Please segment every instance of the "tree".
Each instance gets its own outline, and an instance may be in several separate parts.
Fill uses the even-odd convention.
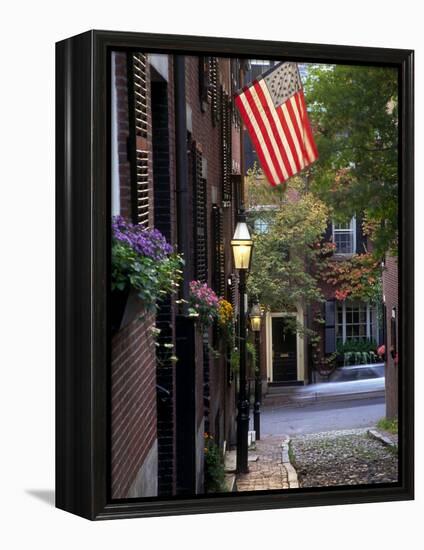
[[[345,221],[355,214],[364,214],[373,242],[375,255],[382,257],[386,252],[396,253],[397,244],[398,132],[397,70],[389,68],[334,65],[313,65],[309,67],[305,87],[305,94],[312,126],[319,153],[319,159],[309,171],[310,189],[332,208],[338,221]]]
[[[306,191],[304,180],[300,178],[292,178],[290,188],[283,196],[275,189],[270,190],[265,207],[250,210],[250,220],[266,219],[266,230],[262,233],[253,232],[254,245],[251,270],[248,282],[248,293],[258,298],[262,304],[276,311],[294,310],[299,303],[304,305],[323,300],[316,278],[310,268],[320,258],[322,251],[318,245],[327,226],[328,210],[325,204],[310,192]],[[247,185],[250,209],[254,205],[258,206],[256,199],[258,172],[251,172],[247,179]],[[267,184],[262,180],[262,186]]]

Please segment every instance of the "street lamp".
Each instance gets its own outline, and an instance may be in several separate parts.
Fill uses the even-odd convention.
[[[254,415],[254,421],[255,439],[260,441],[260,415],[261,393],[261,385],[262,383],[260,373],[260,340],[261,318],[261,311],[259,303],[257,302],[252,305],[250,313],[250,318],[251,328],[255,335],[255,345],[257,358],[255,368],[255,392]]]
[[[239,341],[240,358],[239,363],[239,390],[238,405],[237,428],[237,473],[248,473],[248,441],[249,419],[249,403],[247,399],[246,384],[246,365],[247,361],[246,350],[246,316],[245,305],[246,283],[246,274],[250,264],[252,246],[253,244],[248,227],[246,223],[244,209],[240,207],[238,221],[231,244],[233,252],[235,267],[239,272]]]

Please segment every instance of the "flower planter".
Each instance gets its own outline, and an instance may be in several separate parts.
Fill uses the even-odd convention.
[[[111,324],[111,329],[113,335],[118,332],[121,326],[124,315],[130,291],[131,289],[127,288],[122,291],[115,290],[111,292],[110,308]]]

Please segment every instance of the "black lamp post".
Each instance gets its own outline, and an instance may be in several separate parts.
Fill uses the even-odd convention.
[[[258,302],[253,304],[250,313],[251,328],[255,335],[255,345],[257,360],[256,358],[255,373],[255,391],[254,414],[254,427],[256,440],[260,440],[260,415],[261,393],[261,387],[262,383],[260,373],[260,340],[261,318],[261,310]]]
[[[249,402],[247,398],[246,385],[246,365],[247,361],[246,348],[246,310],[245,306],[246,292],[246,277],[250,264],[252,245],[252,240],[245,219],[244,209],[240,208],[238,221],[231,244],[233,251],[235,268],[239,271],[239,350],[240,354],[239,369],[239,386],[237,428],[237,473],[248,473],[248,441],[249,419]]]

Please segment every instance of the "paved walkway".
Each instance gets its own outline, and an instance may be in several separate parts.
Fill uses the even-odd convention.
[[[236,481],[237,491],[252,491],[276,489],[290,489],[289,478],[290,473],[282,460],[282,450],[281,446],[284,436],[279,436],[265,436],[261,440],[256,442],[254,450],[249,451],[249,473],[245,474],[239,474]]]

